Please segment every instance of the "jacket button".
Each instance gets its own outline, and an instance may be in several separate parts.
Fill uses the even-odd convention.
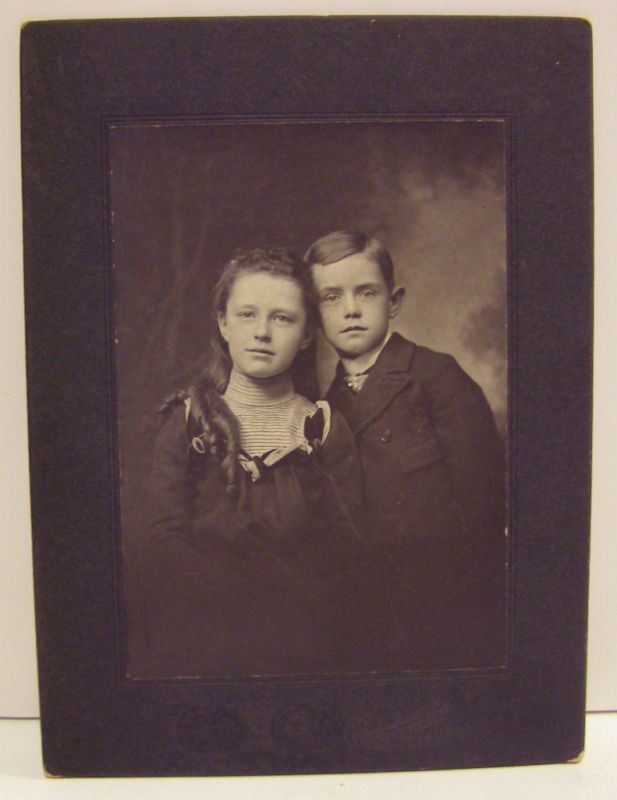
[[[391,441],[392,437],[392,433],[388,428],[381,433],[379,438],[383,443],[387,443]]]

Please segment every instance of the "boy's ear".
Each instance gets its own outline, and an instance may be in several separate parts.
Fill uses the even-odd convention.
[[[405,288],[400,286],[394,288],[390,295],[389,304],[389,318],[392,319],[396,317],[400,310],[405,293]]]
[[[227,329],[226,316],[224,313],[220,312],[218,314],[218,325],[220,333],[224,341],[228,341],[227,333]]]
[[[305,350],[312,342],[314,338],[314,329],[312,325],[310,326],[307,325],[305,332],[305,335],[300,345],[300,350]]]

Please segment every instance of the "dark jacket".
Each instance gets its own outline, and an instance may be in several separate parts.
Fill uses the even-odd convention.
[[[505,632],[505,476],[503,447],[491,411],[480,387],[463,371],[453,357],[417,345],[394,333],[372,368],[361,392],[355,395],[346,387],[340,365],[326,399],[346,415],[360,452],[363,471],[369,536],[374,559],[390,592],[399,627],[398,640],[392,642],[385,660],[397,668],[496,666],[504,662]]]

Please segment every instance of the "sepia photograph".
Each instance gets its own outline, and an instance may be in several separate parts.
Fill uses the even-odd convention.
[[[123,590],[126,613],[126,673],[131,679],[283,676],[491,669],[507,667],[506,435],[507,431],[507,121],[499,118],[410,118],[315,121],[110,123],[107,132],[109,226],[113,284]]]

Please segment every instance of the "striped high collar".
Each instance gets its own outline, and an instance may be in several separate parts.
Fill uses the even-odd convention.
[[[232,368],[229,381],[224,396],[228,400],[235,404],[246,406],[272,406],[286,403],[292,400],[295,394],[290,374],[286,372],[268,379],[260,380],[254,380]]]

